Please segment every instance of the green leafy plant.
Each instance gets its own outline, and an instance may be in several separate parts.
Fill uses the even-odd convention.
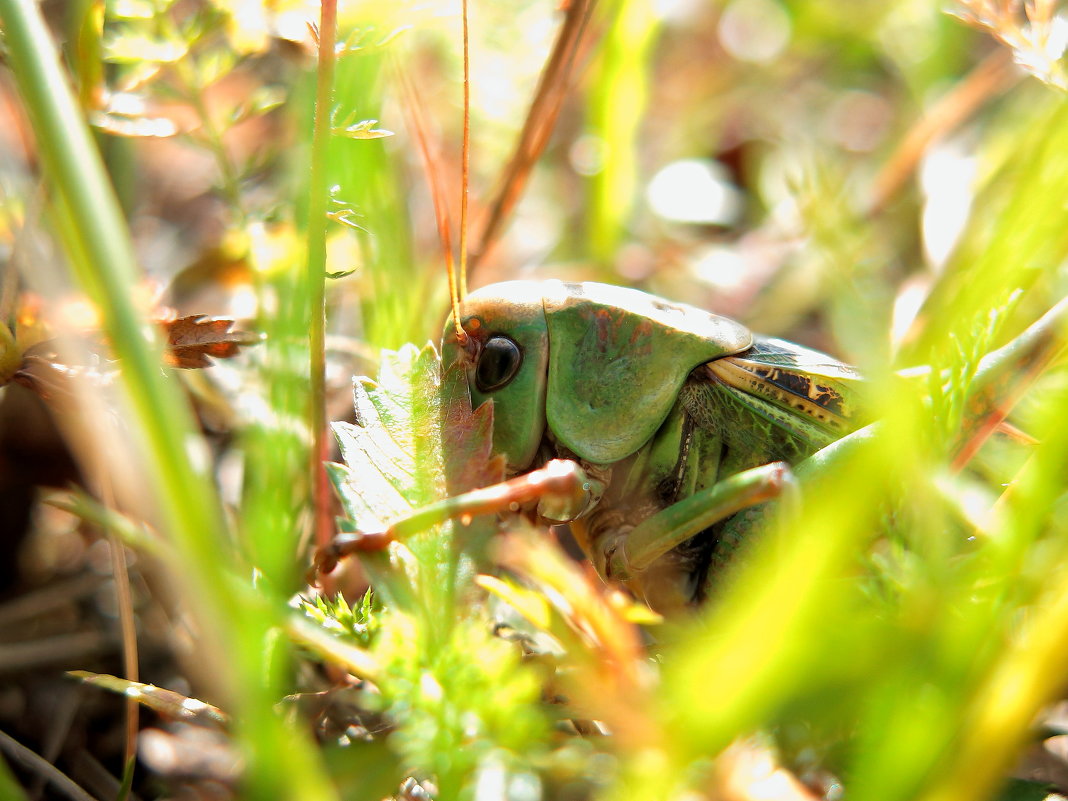
[[[77,286],[98,313],[111,377],[55,406],[85,486],[59,500],[77,533],[39,535],[77,556],[99,540],[138,554],[113,574],[134,573],[126,622],[146,642],[143,677],[75,653],[89,683],[153,703],[155,735],[200,702],[225,713],[225,777],[167,775],[147,750],[133,773],[133,750],[101,757],[109,769],[144,797],[207,787],[250,798],[752,798],[771,785],[785,798],[933,799],[996,796],[1020,751],[1048,734],[1033,724],[1063,690],[1066,433],[1062,327],[1049,325],[1047,349],[986,383],[981,361],[1059,305],[1065,293],[1068,124],[1057,4],[967,3],[958,9],[975,31],[933,5],[737,2],[657,8],[607,3],[572,28],[574,77],[547,100],[560,126],[531,126],[546,152],[538,164],[520,147],[509,175],[530,176],[530,192],[496,249],[475,247],[473,285],[521,274],[631,284],[724,313],[752,328],[833,352],[865,374],[873,435],[809,474],[799,506],[751,543],[708,605],[691,619],[663,622],[563,552],[551,533],[487,516],[450,520],[441,500],[501,481],[488,407],[471,409],[461,377],[426,349],[380,350],[436,336],[445,313],[444,278],[425,199],[426,167],[458,172],[460,18],[409,7],[362,6],[283,26],[287,3],[243,17],[234,3],[73,3],[64,61],[32,2],[0,0],[5,61],[27,123],[0,162],[0,248],[7,272],[0,300],[6,378],[39,341],[33,296],[50,324],[75,318],[67,296]],[[554,30],[544,3],[473,4],[473,205],[506,160]],[[258,344],[202,376],[177,378],[138,298],[142,265],[174,276],[175,303],[204,285],[246,288]],[[301,580],[314,537],[331,523],[333,490],[348,538],[391,532],[386,549],[358,557],[374,592],[349,568],[350,597],[308,596]],[[654,178],[678,163],[733,202],[731,214],[676,216],[651,201]],[[91,598],[66,585],[3,611],[27,637],[81,618]],[[4,737],[3,795],[56,775]],[[356,386],[357,423],[337,426],[342,458],[315,489],[329,420],[350,415],[349,375],[379,375]],[[26,688],[52,665],[20,673],[11,692],[29,711],[4,725],[42,717]],[[207,345],[194,321],[182,342],[194,360],[231,338]],[[1013,784],[1003,797],[1043,797],[1041,784]],[[60,753],[54,771],[75,771],[78,761]],[[32,293],[14,292],[15,263]]]

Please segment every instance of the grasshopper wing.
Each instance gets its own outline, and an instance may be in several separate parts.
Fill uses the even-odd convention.
[[[745,461],[755,464],[781,459],[793,464],[858,427],[857,398],[862,379],[855,369],[822,353],[779,339],[757,338],[749,349],[739,354],[710,361],[693,372],[688,387],[687,406],[699,423],[715,430],[734,449],[751,455]]]

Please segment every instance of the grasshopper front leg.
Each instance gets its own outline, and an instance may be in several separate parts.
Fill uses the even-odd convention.
[[[557,459],[549,462],[542,468],[504,482],[449,498],[417,510],[379,531],[364,531],[339,534],[331,543],[315,552],[310,583],[314,583],[315,574],[327,574],[333,571],[342,558],[359,553],[383,550],[391,543],[451,519],[518,510],[524,505],[534,501],[564,509],[582,509],[586,504],[591,485],[581,467],[571,460]]]

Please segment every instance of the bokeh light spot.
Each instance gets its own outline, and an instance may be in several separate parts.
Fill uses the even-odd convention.
[[[716,162],[696,159],[684,159],[673,162],[661,169],[652,179],[647,190],[647,199],[654,212],[662,218],[677,222],[730,225],[738,221],[742,208],[741,192],[728,180],[726,169]]]

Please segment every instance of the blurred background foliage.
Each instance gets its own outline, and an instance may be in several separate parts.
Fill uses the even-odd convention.
[[[0,417],[0,496],[4,535],[0,719],[11,797],[74,797],[62,774],[100,798],[119,796],[130,776],[121,702],[63,676],[68,668],[136,677],[182,694],[162,697],[142,722],[133,788],[139,797],[498,798],[1038,798],[1067,789],[1062,663],[1068,636],[1064,478],[1068,473],[1068,379],[1054,356],[1066,336],[1058,316],[1046,325],[1044,358],[983,372],[980,359],[1008,342],[1068,295],[1068,108],[1064,60],[1068,16],[1054,1],[904,2],[605,0],[595,4],[555,131],[500,239],[483,242],[486,220],[562,17],[545,1],[476,2],[471,6],[472,287],[507,278],[549,277],[631,284],[835,354],[866,373],[876,434],[809,477],[801,507],[759,542],[695,620],[658,623],[595,578],[543,532],[511,531],[489,548],[487,534],[441,525],[337,578],[350,599],[296,602],[315,527],[308,406],[316,273],[305,271],[309,234],[325,221],[310,219],[317,4],[143,0],[41,4],[79,105],[57,128],[56,149],[88,120],[130,231],[107,232],[119,262],[130,246],[139,276],[117,275],[127,299],[101,299],[111,261],[86,256],[96,213],[72,214],[67,193],[97,178],[54,166],[40,112],[61,88],[26,82],[28,55],[14,20],[33,3],[3,0],[4,68],[0,73],[0,245],[5,356]],[[328,420],[352,419],[351,376],[380,375],[362,407],[388,435],[345,453],[338,515],[357,521],[369,477],[401,465],[397,503],[418,507],[442,492],[434,354],[400,346],[438,339],[448,302],[430,186],[440,182],[454,224],[459,215],[462,112],[461,19],[457,2],[343,3],[338,8],[337,61],[327,147],[326,396]],[[161,390],[196,420],[137,401],[140,334],[120,325],[122,302],[153,319],[196,313],[234,318],[266,339],[208,371],[170,375]],[[461,408],[451,419],[462,431],[466,476],[491,477],[485,417]],[[234,722],[186,722],[188,695],[218,704]],[[978,445],[976,427],[1017,400],[1010,429]],[[359,601],[370,577],[378,599]]]

